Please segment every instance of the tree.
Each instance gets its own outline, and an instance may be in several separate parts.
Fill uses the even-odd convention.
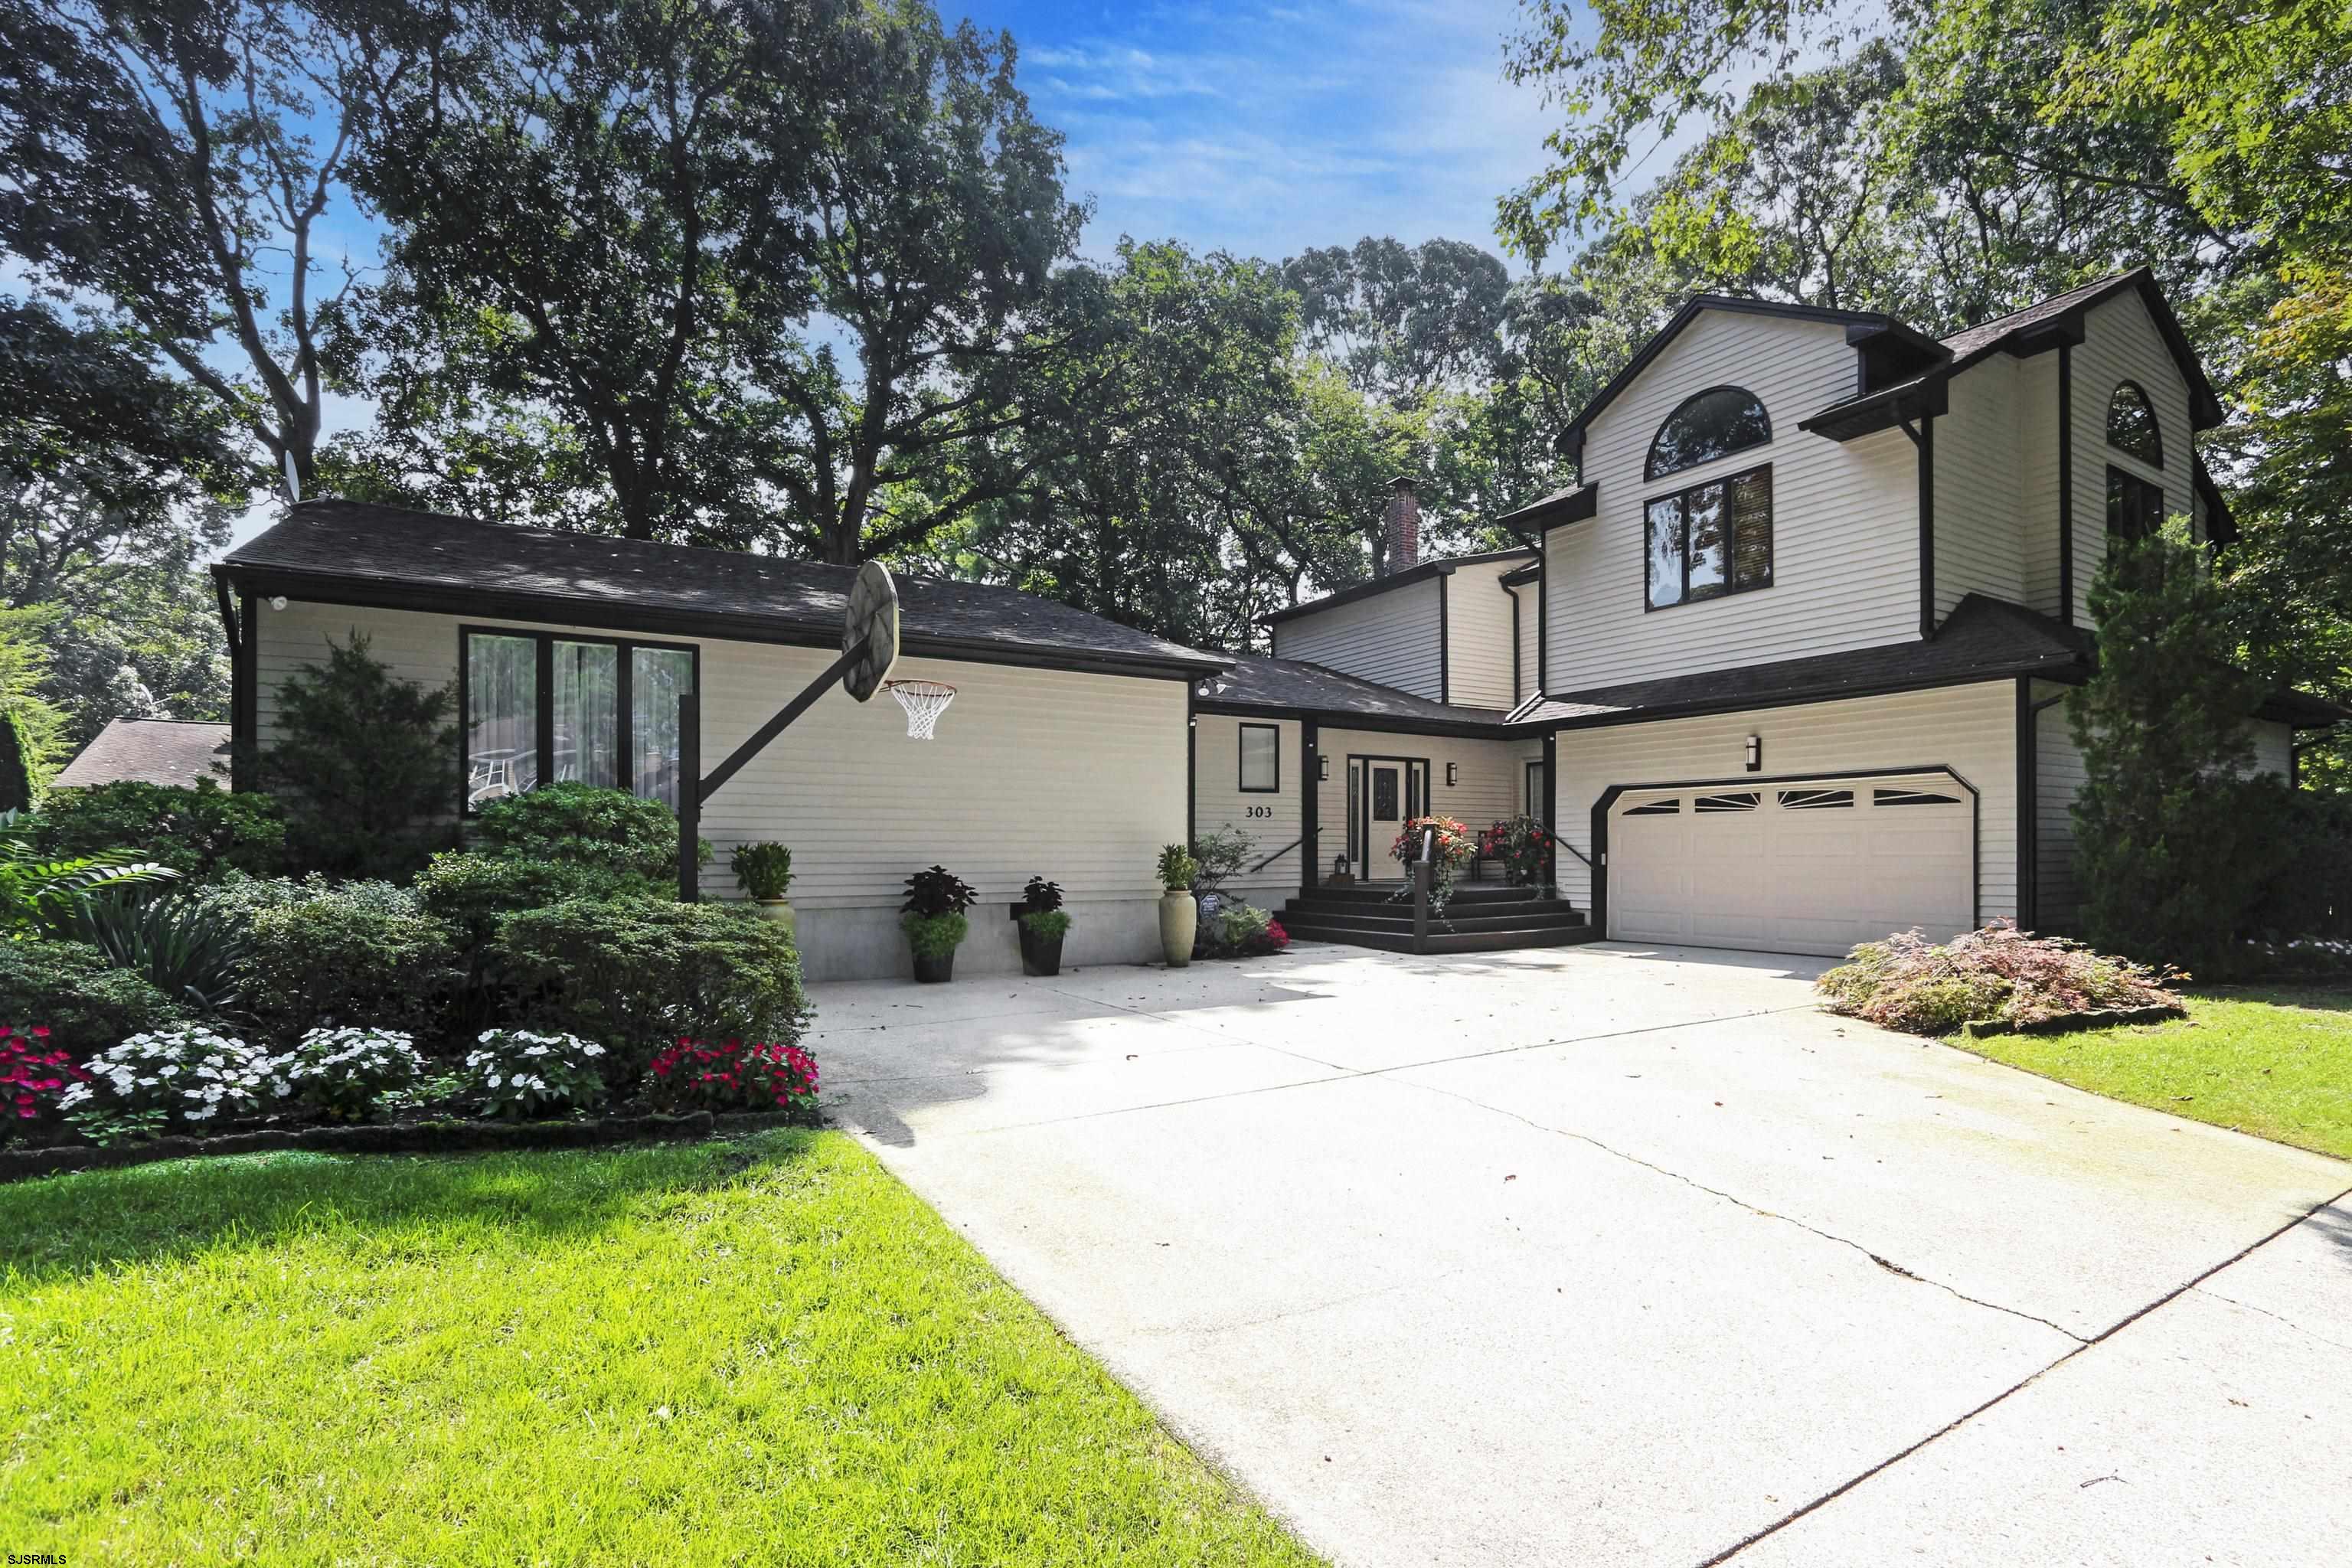
[[[613,0],[586,11],[520,3],[475,15],[442,70],[403,79],[383,98],[361,179],[394,226],[387,286],[355,314],[339,359],[380,397],[382,437],[349,458],[371,489],[625,532],[739,546],[766,542],[842,563],[917,549],[968,509],[1017,493],[1045,453],[1015,395],[1027,373],[1087,325],[1082,282],[1060,276],[1084,216],[1061,188],[1060,135],[1036,122],[1015,82],[1012,40],[944,26],[923,0],[872,7],[837,0],[766,0],[755,6]]]
[[[249,480],[261,483],[289,459],[304,485],[310,483],[326,390],[320,351],[325,225],[346,199],[342,183],[366,108],[358,79],[396,80],[408,70],[431,12],[354,0],[0,0],[0,244],[42,283],[91,300],[131,341],[168,359],[268,453]]]
[[[1395,238],[1366,237],[1351,247],[1313,247],[1282,264],[1283,279],[1299,297],[1304,348],[1337,365],[1359,393],[1392,405],[1417,401],[1442,388],[1472,389],[1491,380],[1500,355],[1509,277],[1501,260],[1473,244],[1437,238],[1409,248]]]
[[[2254,775],[2249,723],[2265,691],[2263,680],[2235,667],[2226,594],[2178,521],[2158,537],[2116,543],[2087,596],[2100,649],[2096,673],[2066,701],[2070,728],[2082,754],[2086,777],[2074,805],[2074,863],[2084,890],[2083,926],[2093,945],[2144,960],[2226,973],[2290,854],[2286,788],[2273,775]]]
[[[446,686],[430,692],[397,676],[368,652],[367,638],[354,631],[346,644],[328,643],[328,661],[298,668],[279,688],[272,742],[257,756],[257,777],[285,807],[288,858],[297,869],[342,877],[408,877],[450,836],[431,825],[446,816],[459,794],[456,735],[449,722],[456,694]]]
[[[46,634],[50,658],[37,690],[62,716],[64,745],[70,750],[85,745],[111,718],[131,717],[224,721],[228,718],[229,664],[226,642],[210,578],[200,569],[159,565],[118,570],[85,579],[60,597]]]

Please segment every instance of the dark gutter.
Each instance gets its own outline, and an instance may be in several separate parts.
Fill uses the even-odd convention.
[[[782,646],[839,648],[840,627],[778,617],[652,608],[605,598],[581,600],[548,595],[427,585],[380,578],[341,578],[330,574],[243,564],[231,561],[217,568],[247,595],[278,595],[317,603],[503,620],[523,620],[654,635]],[[960,661],[1137,677],[1193,679],[1229,668],[1227,661],[1153,657],[1107,650],[1041,647],[907,633],[902,636],[902,653]]]
[[[1512,728],[1540,726],[1556,731],[1613,727],[1625,724],[1836,701],[2007,680],[2022,676],[2076,683],[2089,672],[2070,655],[2019,666],[1999,666],[1967,671],[1825,689],[1796,690],[1730,700],[1709,700],[1551,719],[1528,718]]]
[[[1556,492],[1497,519],[1496,523],[1524,538],[1532,535],[1537,539],[1552,528],[1591,519],[1597,514],[1597,481],[1584,484],[1574,489]],[[1531,541],[1530,549],[1539,553],[1540,546]]]
[[[1492,740],[1524,739],[1533,731],[1501,721],[1423,719],[1360,713],[1349,710],[1237,702],[1227,699],[1200,698],[1195,704],[1197,712],[1246,718],[1309,721],[1323,728],[1389,733],[1416,733]]]
[[[1530,549],[1518,548],[1420,562],[1412,567],[1328,595],[1262,616],[1257,619],[1260,625],[1272,626],[1449,574],[1461,566],[1484,563],[1531,554]]]

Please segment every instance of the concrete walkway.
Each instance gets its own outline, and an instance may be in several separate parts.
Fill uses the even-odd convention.
[[[2085,1095],[1958,1052],[1822,1015],[1811,1004],[1811,960],[1612,946],[1439,960],[1303,945],[1282,958],[1233,965],[819,987],[818,1052],[833,1111],[1184,1437],[1340,1564],[2315,1563],[2339,1561],[2352,1521],[2341,1457],[2352,1436],[2352,1165]]]

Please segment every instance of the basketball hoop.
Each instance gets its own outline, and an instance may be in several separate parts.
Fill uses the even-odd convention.
[[[899,679],[885,682],[886,686],[908,714],[908,736],[930,741],[937,720],[953,700],[957,689],[945,683],[920,679]]]

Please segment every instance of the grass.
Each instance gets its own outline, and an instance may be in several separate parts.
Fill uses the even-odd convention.
[[[2227,987],[2189,993],[2186,1020],[2052,1036],[2013,1035],[1951,1042],[1971,1051],[2096,1093],[2340,1157],[2352,1158],[2352,990],[2298,987]]]
[[[0,1536],[14,1552],[56,1552],[73,1563],[633,1564],[1309,1564],[1313,1558],[1201,1463],[856,1143],[836,1133],[780,1132],[741,1143],[447,1158],[289,1154],[152,1165],[0,1187]]]

